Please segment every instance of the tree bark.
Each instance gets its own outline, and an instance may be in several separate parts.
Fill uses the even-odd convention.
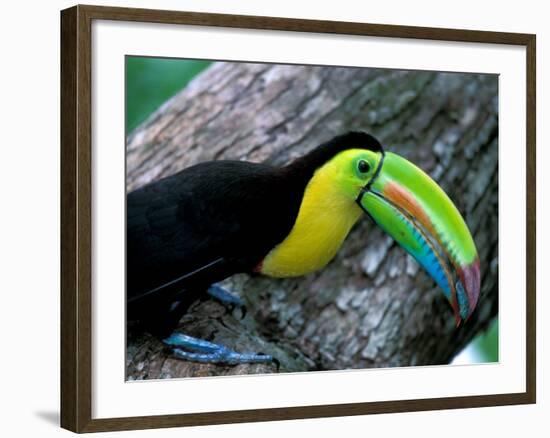
[[[242,320],[238,311],[231,314],[216,301],[196,302],[179,323],[181,332],[220,343],[240,351],[262,352],[274,355],[281,363],[280,372],[439,364],[447,364],[498,312],[498,81],[497,76],[358,68],[318,67],[236,63],[215,63],[159,109],[127,138],[127,187],[129,191],[198,162],[208,160],[233,159],[284,164],[334,136],[350,130],[363,130],[374,134],[389,150],[403,155],[429,173],[441,185],[462,212],[475,240],[481,261],[482,289],[477,310],[468,322],[456,329],[452,310],[437,287],[409,256],[366,217],[353,229],[336,258],[322,271],[302,278],[278,280],[259,276],[238,275],[226,280],[225,285],[244,299],[249,312]],[[156,338],[130,331],[127,352],[127,378],[135,379],[277,372],[274,366],[260,364],[231,366],[190,363],[176,359]]]

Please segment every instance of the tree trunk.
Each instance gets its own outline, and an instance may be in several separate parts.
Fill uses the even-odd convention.
[[[195,303],[181,320],[179,330],[187,334],[223,344],[240,351],[269,353],[281,360],[280,372],[438,364],[447,364],[498,312],[498,78],[491,75],[443,73],[359,68],[317,67],[236,63],[217,63],[210,67],[136,129],[127,139],[127,187],[129,191],[200,161],[224,159],[263,161],[281,165],[305,153],[320,143],[349,130],[362,130],[372,133],[390,150],[408,158],[437,180],[463,214],[475,240],[481,261],[482,288],[478,309],[467,323],[457,329],[451,309],[440,290],[407,254],[365,217],[352,231],[335,259],[323,271],[298,279],[274,279],[258,276],[238,275],[226,280],[225,285],[246,300],[248,312],[243,320],[238,311],[231,315],[221,304],[208,300]],[[276,372],[272,365],[249,365],[227,366],[191,363],[175,359],[156,338],[130,331],[127,353],[127,378],[135,379]]]

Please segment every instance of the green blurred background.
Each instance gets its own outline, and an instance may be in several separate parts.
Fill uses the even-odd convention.
[[[195,76],[212,63],[208,61],[194,60],[185,60],[164,58],[138,57],[126,56],[126,132],[129,133],[148,117],[156,109],[169,98],[184,87]]]
[[[164,102],[188,84],[191,79],[210,65],[210,61],[143,57],[136,57],[126,56],[126,130],[128,134],[141,123]],[[469,363],[492,362],[498,362],[498,318],[495,318],[486,332],[480,334],[454,359],[453,363],[462,364]]]

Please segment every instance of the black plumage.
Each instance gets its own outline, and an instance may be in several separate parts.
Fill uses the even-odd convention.
[[[380,150],[379,142],[367,133],[351,132],[321,145],[289,165],[280,168],[262,164],[237,161],[215,161],[198,164],[136,190],[127,195],[127,319],[144,322],[146,330],[164,337],[175,328],[181,316],[192,302],[202,295],[210,285],[236,273],[253,271],[268,253],[289,234],[297,216],[304,191],[315,170],[343,150],[354,148]]]

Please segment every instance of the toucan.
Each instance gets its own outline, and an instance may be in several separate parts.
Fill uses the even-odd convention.
[[[238,352],[224,346],[173,331],[193,301],[209,295],[231,306],[245,306],[240,298],[221,286],[219,282],[237,273],[255,273],[277,278],[302,276],[324,268],[335,255],[356,222],[366,214],[420,264],[442,291],[452,307],[457,325],[469,318],[476,307],[480,289],[480,263],[474,241],[462,216],[447,195],[428,175],[405,158],[384,149],[376,138],[365,132],[348,132],[323,143],[285,166],[229,160],[202,162],[144,186],[127,194],[127,300],[127,321],[137,321],[144,330],[159,337],[177,358],[198,362],[229,364],[278,362],[270,354]]]

